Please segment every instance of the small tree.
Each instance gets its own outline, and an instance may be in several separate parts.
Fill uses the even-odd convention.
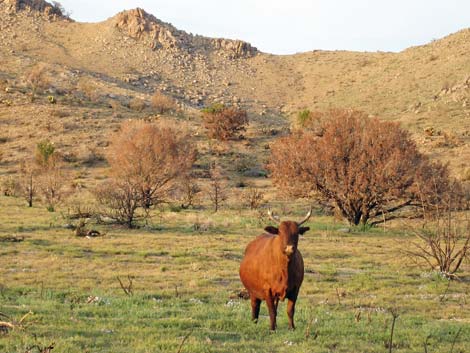
[[[126,224],[131,228],[134,217],[130,216],[140,207],[147,211],[152,207],[164,201],[177,184],[177,180],[187,175],[196,158],[196,150],[191,143],[187,133],[173,128],[167,125],[155,125],[139,121],[124,123],[119,133],[113,137],[108,156],[113,183],[117,188],[116,192],[108,192],[103,197],[98,190],[97,199],[106,205],[114,205],[113,207],[121,208],[120,212],[126,214],[127,220]],[[126,199],[124,205],[118,200],[110,201],[113,197]]]
[[[20,165],[19,171],[18,172],[19,176],[18,180],[19,186],[19,190],[20,194],[24,197],[27,202],[29,207],[33,207],[33,200],[37,192],[36,177],[38,173],[38,169],[36,165],[33,161],[27,160],[23,160]]]
[[[31,102],[34,102],[38,89],[44,89],[48,87],[50,83],[48,76],[47,66],[43,63],[39,63],[32,68],[28,73],[26,77],[26,81],[31,89]]]
[[[170,97],[166,95],[159,91],[156,91],[152,97],[151,100],[151,104],[154,109],[160,114],[164,114],[176,110],[176,102]]]
[[[211,165],[210,172],[210,181],[208,189],[208,194],[214,208],[214,212],[218,212],[223,203],[227,200],[227,184],[221,168],[221,167],[214,163]]]
[[[248,124],[248,119],[246,111],[232,107],[227,107],[221,104],[215,104],[202,110],[202,118],[209,137],[224,141],[235,138],[240,131],[245,131]]]
[[[283,190],[297,196],[315,196],[321,201],[337,209],[344,218],[354,225],[379,222],[396,217],[398,211],[408,207],[435,204],[443,194],[454,189],[447,167],[431,161],[419,152],[409,133],[399,127],[396,123],[367,118],[364,113],[350,110],[333,110],[328,113],[329,118],[322,125],[323,132],[320,136],[312,131],[299,132],[287,137],[282,138],[272,145],[272,153],[268,167],[271,172],[275,184]]]

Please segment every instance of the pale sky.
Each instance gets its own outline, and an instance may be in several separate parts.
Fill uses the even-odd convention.
[[[229,0],[61,0],[62,5],[72,13],[71,18],[81,22],[98,22],[106,19],[125,9],[140,7],[165,22],[171,23],[176,27],[187,32],[212,37],[220,37],[245,40],[264,52],[276,54],[290,54],[318,49],[330,50],[381,51],[400,51],[408,47],[423,44],[470,26],[470,0]]]

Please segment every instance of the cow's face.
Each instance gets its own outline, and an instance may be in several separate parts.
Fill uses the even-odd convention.
[[[271,226],[266,227],[265,230],[269,233],[278,235],[281,242],[281,247],[284,254],[290,257],[296,252],[298,246],[298,242],[299,236],[303,234],[311,228],[307,227],[303,227],[299,226],[296,222],[290,221],[281,222],[278,228]]]

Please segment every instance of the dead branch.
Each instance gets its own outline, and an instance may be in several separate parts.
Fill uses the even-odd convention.
[[[394,329],[396,320],[399,316],[399,315],[396,308],[390,310],[391,313],[393,318],[391,329],[391,333],[389,343],[389,353],[393,352],[392,351],[393,345],[393,341]]]
[[[177,353],[181,353],[183,346],[186,341],[192,333],[193,333],[194,329],[191,329],[191,330],[188,334],[184,336],[182,341],[177,352]]]
[[[462,327],[460,327],[456,334],[452,343],[451,349],[450,353],[453,353],[454,347],[457,340],[462,330]]]
[[[27,317],[33,314],[33,313],[34,312],[30,311],[29,312],[22,316],[20,320],[19,321],[13,320],[7,315],[0,312],[0,316],[4,318],[9,319],[9,321],[0,321],[0,331],[3,331],[8,332],[8,330],[21,329],[25,328],[24,327],[23,323]]]
[[[35,349],[39,352],[37,353],[49,353],[54,349],[55,343],[56,342],[52,342],[49,346],[41,347],[39,345],[35,345],[28,347],[25,353],[32,353],[33,349]]]
[[[21,242],[25,240],[25,237],[23,236],[12,235],[10,236],[4,236],[0,237],[0,242]]]
[[[126,285],[122,282],[119,276],[117,276],[117,280],[118,280],[120,285],[122,289],[125,293],[126,295],[131,296],[133,295],[133,281],[134,277],[129,275],[127,276],[128,280],[128,284]]]

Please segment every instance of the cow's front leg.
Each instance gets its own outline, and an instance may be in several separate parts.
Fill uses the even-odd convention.
[[[266,301],[268,308],[270,319],[270,328],[273,332],[276,328],[276,324],[277,308],[277,301],[275,297],[271,296],[269,296],[266,300]]]
[[[290,329],[294,330],[295,328],[294,322],[295,304],[296,301],[291,299],[288,299],[287,308],[287,312],[289,324],[289,329]]]
[[[258,320],[260,309],[261,300],[257,298],[253,295],[250,295],[252,312],[252,320],[256,323]]]

